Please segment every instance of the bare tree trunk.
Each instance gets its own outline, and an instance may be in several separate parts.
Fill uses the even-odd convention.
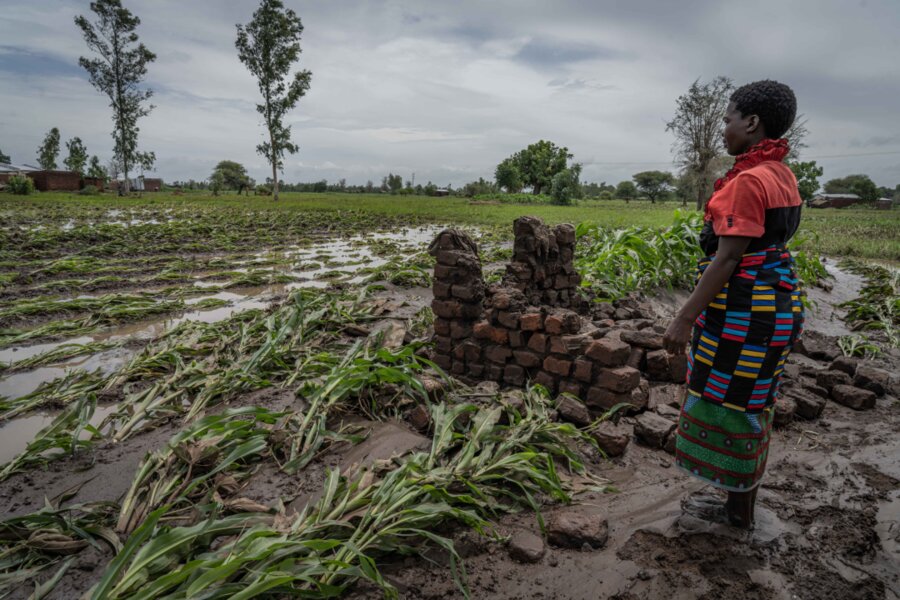
[[[278,201],[279,197],[279,184],[277,174],[277,155],[275,145],[274,138],[270,128],[270,141],[272,153],[271,160],[273,172],[273,201]]]

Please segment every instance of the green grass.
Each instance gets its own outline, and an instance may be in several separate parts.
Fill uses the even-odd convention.
[[[662,227],[671,224],[674,209],[681,206],[674,202],[660,203],[589,200],[581,201],[572,206],[498,204],[486,204],[455,197],[435,198],[430,197],[346,194],[284,193],[278,203],[267,197],[225,195],[217,197],[196,193],[177,196],[165,193],[147,194],[142,198],[118,198],[114,196],[85,197],[62,193],[46,193],[33,197],[0,196],[0,224],[8,220],[34,225],[57,221],[61,224],[74,217],[76,226],[62,237],[72,237],[82,222],[100,218],[107,209],[118,209],[145,217],[149,214],[178,217],[170,223],[137,225],[129,229],[154,231],[171,226],[186,234],[196,230],[185,213],[228,214],[254,212],[264,216],[265,226],[281,227],[272,216],[287,213],[296,215],[286,228],[295,231],[316,228],[349,232],[351,224],[390,229],[401,224],[439,223],[502,227],[510,230],[513,219],[526,214],[540,217],[550,224],[595,222],[604,227],[617,228],[632,226]],[[879,211],[868,208],[805,210],[801,229],[819,235],[818,249],[822,254],[900,261],[900,211]],[[213,235],[196,241],[197,248],[240,246],[240,235],[222,234],[227,221],[208,223]],[[311,213],[331,213],[327,219],[305,219]],[[24,220],[14,216],[23,212],[34,213]],[[53,237],[50,232],[37,230],[34,235]],[[260,235],[278,241],[260,229]]]

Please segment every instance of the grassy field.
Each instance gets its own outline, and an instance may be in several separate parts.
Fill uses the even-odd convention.
[[[498,281],[511,251],[512,221],[521,214],[581,224],[577,266],[592,290],[611,299],[630,292],[691,285],[700,215],[691,210],[676,217],[674,204],[586,202],[571,206],[492,204],[464,199],[336,194],[286,194],[278,203],[267,197],[154,194],[131,198],[44,193],[33,197],[0,196],[0,500],[38,491],[37,497],[0,523],[0,597],[20,584],[62,587],[57,597],[80,597],[94,584],[90,598],[195,597],[201,588],[211,597],[295,595],[333,598],[364,580],[394,598],[397,590],[379,572],[402,554],[444,552],[460,588],[466,584],[455,566],[461,559],[446,532],[468,527],[487,532],[501,514],[569,502],[577,491],[604,488],[590,431],[556,420],[552,399],[535,389],[521,397],[522,410],[449,381],[420,353],[431,338],[433,317],[427,293],[435,260],[425,250],[443,225],[468,227],[478,236],[487,281]],[[899,261],[898,212],[807,211],[805,243],[826,254]],[[430,451],[411,452],[357,471],[333,470],[363,437],[358,421],[411,420],[415,410],[427,414]],[[896,280],[879,271],[880,278],[854,309],[854,318],[870,327],[881,327],[896,346],[894,321]],[[323,495],[302,512],[284,509],[299,489],[323,490]],[[139,465],[119,463],[123,447],[144,458]],[[87,578],[66,573],[75,559],[92,571]],[[82,489],[103,502],[69,503]],[[851,353],[873,352],[867,340],[858,336]],[[76,474],[63,485],[59,472]]]
[[[120,198],[113,196],[86,197],[63,193],[46,193],[29,198],[7,196],[0,198],[0,211],[14,210],[18,207],[41,210],[45,208],[60,209],[59,201],[76,203],[72,217],[82,209],[97,208],[175,208],[198,209],[211,208],[262,211],[360,211],[369,215],[391,217],[394,222],[445,223],[508,227],[517,216],[534,214],[549,223],[592,221],[609,228],[632,226],[666,226],[672,224],[673,212],[681,206],[675,203],[650,204],[645,201],[582,201],[572,206],[495,204],[475,202],[465,198],[341,194],[285,193],[277,203],[268,197],[225,195],[213,197],[205,193],[191,193],[181,196],[165,193],[145,194],[143,198]],[[810,239],[811,250],[833,257],[856,257],[900,263],[900,211],[878,211],[868,208],[854,209],[809,209],[805,211],[800,233]]]

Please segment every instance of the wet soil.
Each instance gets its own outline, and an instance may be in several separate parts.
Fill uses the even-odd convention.
[[[543,536],[534,513],[512,514],[497,520],[498,540],[461,530],[449,532],[464,559],[471,598],[524,599],[758,599],[900,599],[900,402],[887,395],[870,411],[856,412],[830,401],[817,421],[796,421],[774,433],[767,473],[760,492],[756,527],[750,533],[698,517],[684,508],[686,498],[717,493],[703,483],[677,470],[670,455],[632,441],[623,456],[610,461],[594,455],[588,469],[610,481],[613,491],[577,495],[576,511],[609,521],[609,542],[601,549],[564,549],[550,546],[537,564],[522,564],[510,557],[505,538],[522,529]],[[123,444],[103,443],[87,452],[26,473],[16,474],[0,484],[0,519],[30,513],[64,491],[82,485],[70,503],[122,499],[144,454],[162,446],[182,425],[176,421],[136,435]],[[316,499],[328,468],[345,470],[427,445],[428,440],[402,422],[374,423],[355,417],[346,422],[367,436],[357,447],[344,442],[332,445],[301,473],[289,477],[272,464],[262,463],[239,494],[270,507],[282,502],[289,510],[298,510]],[[419,558],[383,557],[383,573],[405,599],[464,598],[451,575],[448,558],[435,551],[428,561]],[[79,554],[71,570],[48,598],[76,598],[97,581],[111,557],[110,551],[91,549]],[[385,319],[371,328],[384,328],[412,317],[430,301],[430,288],[400,289],[389,285],[376,296]],[[255,405],[277,410],[294,406],[297,401],[291,390],[271,388],[243,396],[229,406]],[[810,319],[806,329],[838,334],[840,321],[822,312],[822,323]],[[812,291],[828,305],[855,291],[851,282],[844,289]],[[660,296],[653,306],[661,316],[683,301],[678,293]],[[345,597],[363,600],[381,598],[383,594],[362,584]],[[899,372],[900,362],[891,357],[880,366]],[[805,357],[793,356],[791,361],[824,367]],[[11,598],[26,598],[33,588],[15,591]],[[545,519],[561,508],[549,505],[544,512]]]

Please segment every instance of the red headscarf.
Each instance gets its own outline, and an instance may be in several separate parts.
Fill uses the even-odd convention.
[[[744,153],[738,155],[732,168],[721,178],[717,179],[714,185],[714,192],[718,191],[741,172],[753,167],[765,161],[783,161],[790,150],[787,140],[783,138],[779,139],[766,138],[754,145]]]

